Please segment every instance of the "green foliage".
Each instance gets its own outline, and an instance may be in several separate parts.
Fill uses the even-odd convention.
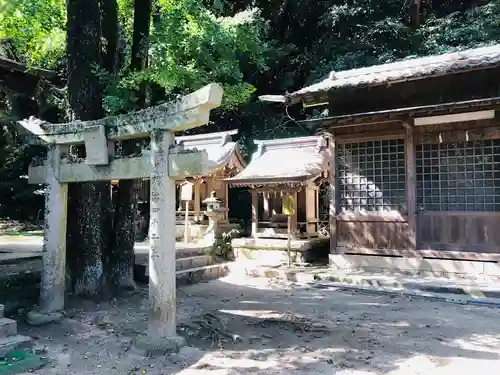
[[[440,18],[433,16],[429,17],[418,31],[418,35],[422,41],[421,52],[427,54],[433,54],[446,52],[459,47],[474,47],[481,44],[486,44],[500,41],[500,1],[495,0],[483,6],[479,7],[475,7],[464,12],[454,12],[444,17]]]
[[[6,0],[0,0],[0,39],[8,38],[14,41],[16,49],[15,53],[21,61],[24,61],[30,64],[51,68],[57,65],[65,55],[65,0],[32,0],[28,1]]]
[[[225,260],[229,260],[233,257],[233,252],[231,243],[231,239],[240,237],[241,231],[237,229],[233,229],[227,232],[223,232],[220,236],[216,238],[214,243],[211,247],[207,248],[207,254],[220,257]]]
[[[0,217],[16,220],[28,220],[33,221],[37,219],[43,206],[44,197],[40,187],[28,184],[27,175],[27,169],[33,157],[39,155],[39,150],[22,143],[22,141],[12,129],[11,123],[19,119],[5,108],[0,111],[0,153]]]
[[[135,109],[135,91],[144,83],[157,85],[164,90],[166,99],[195,90],[211,82],[218,82],[225,88],[223,107],[227,109],[234,108],[243,103],[247,102],[255,90],[254,86],[245,80],[244,68],[250,68],[257,73],[267,70],[267,58],[271,45],[265,41],[265,24],[255,9],[241,12],[232,17],[217,17],[197,0],[163,1],[159,2],[158,14],[154,18],[150,49],[149,69],[139,72],[122,71],[118,81],[113,81],[112,77],[107,77],[107,94],[104,100],[105,108],[109,113],[116,113],[125,110]]]

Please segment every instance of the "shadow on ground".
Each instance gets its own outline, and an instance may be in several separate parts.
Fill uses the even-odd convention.
[[[238,280],[226,278],[221,280],[184,287],[178,290],[178,328],[192,346],[182,350],[180,354],[158,358],[143,358],[134,354],[130,347],[132,338],[147,328],[147,289],[141,287],[135,295],[101,303],[79,300],[69,300],[68,317],[63,322],[42,328],[20,327],[24,332],[36,338],[38,345],[44,345],[53,365],[36,373],[47,375],[64,374],[214,374],[396,374],[404,368],[408,370],[405,374],[428,373],[439,374],[441,370],[463,369],[467,365],[478,371],[500,365],[500,330],[495,328],[500,317],[500,310],[485,307],[467,306],[400,297],[376,296],[344,292],[329,288],[285,282],[272,284],[262,280]]]

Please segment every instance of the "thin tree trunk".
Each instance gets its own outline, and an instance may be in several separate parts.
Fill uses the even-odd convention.
[[[102,257],[106,242],[103,227],[105,223],[107,211],[103,209],[103,200],[109,199],[110,183],[83,183],[81,184],[71,184],[69,188],[68,223],[68,262],[73,290],[76,294],[91,297],[99,295],[102,290],[103,263]],[[99,0],[67,0],[67,48],[68,70],[68,98],[74,120],[91,120],[103,118],[101,87],[95,69],[101,66],[101,32]]]
[[[135,224],[138,208],[138,194],[140,181],[134,180],[121,180],[119,184],[116,200],[114,226],[114,239],[110,259],[115,286],[121,289],[132,289],[136,287],[133,278],[133,270],[135,261],[134,248],[136,235]],[[134,22],[132,52],[130,70],[138,71],[146,68],[149,45],[149,37],[152,7],[152,0],[134,0]],[[129,155],[136,152],[137,144],[132,140],[122,142],[123,155]],[[138,107],[143,108],[146,103],[146,85],[141,85],[138,95]]]

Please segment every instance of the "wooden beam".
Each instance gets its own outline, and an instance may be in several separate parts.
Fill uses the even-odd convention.
[[[414,134],[416,144],[423,143],[430,144],[447,143],[471,141],[500,139],[500,129],[496,126],[490,126],[492,127],[477,128],[473,128],[466,130],[456,130],[438,131],[426,133],[418,133]]]
[[[405,140],[405,152],[406,174],[406,200],[407,218],[409,226],[413,233],[412,244],[416,250],[417,239],[416,241],[417,231],[417,218],[416,195],[416,152],[415,147],[413,127],[409,126],[405,126],[406,133]]]
[[[474,121],[491,119],[495,118],[495,110],[486,110],[482,111],[479,111],[463,113],[435,116],[431,116],[415,118],[414,121],[415,126],[433,125],[460,122]]]

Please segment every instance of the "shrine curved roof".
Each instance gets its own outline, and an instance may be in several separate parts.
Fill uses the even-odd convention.
[[[246,164],[241,154],[239,146],[237,142],[232,141],[232,136],[238,134],[237,130],[232,131],[218,132],[194,135],[186,136],[181,136],[175,137],[176,145],[182,149],[187,150],[193,150],[206,151],[208,155],[208,165],[206,165],[206,174],[209,175],[213,174],[225,167],[233,168],[239,171],[243,170]]]
[[[317,102],[318,98],[325,99],[324,95],[333,90],[347,88],[367,87],[401,81],[424,78],[461,72],[476,69],[486,69],[500,66],[500,44],[492,45],[430,56],[409,58],[389,63],[341,71],[333,71],[322,81],[285,95],[263,95],[260,100],[282,102],[289,105],[303,101],[311,104]]]
[[[317,178],[327,169],[328,163],[328,153],[325,140],[322,136],[291,138],[271,140],[255,140],[254,142],[259,149],[254,153],[250,162],[245,169],[234,177],[225,180],[232,185],[241,185],[239,186],[258,185],[291,184],[304,182]]]

